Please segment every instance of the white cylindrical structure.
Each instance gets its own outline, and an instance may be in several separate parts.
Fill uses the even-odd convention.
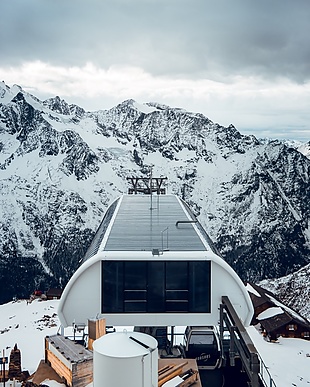
[[[108,333],[93,342],[93,387],[119,387],[123,386],[130,387],[158,387],[158,357],[157,340],[149,335],[137,332],[125,332]]]

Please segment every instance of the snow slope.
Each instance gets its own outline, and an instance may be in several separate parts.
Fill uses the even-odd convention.
[[[277,343],[273,343],[265,341],[255,327],[251,326],[247,330],[255,346],[273,378],[277,387],[290,387],[294,386],[299,387],[309,387],[310,383],[310,342],[305,340],[299,339],[284,338],[280,337]]]
[[[27,370],[32,374],[36,369],[41,359],[44,359],[44,337],[48,335],[52,335],[57,333],[59,326],[59,321],[56,314],[59,300],[47,301],[40,301],[36,300],[31,303],[27,303],[27,300],[20,300],[15,302],[11,302],[0,306],[0,349],[5,349],[5,356],[9,356],[11,350],[16,343],[21,351],[22,363],[22,369]],[[255,327],[251,326],[247,330],[269,371],[272,375],[277,387],[290,387],[294,386],[303,387],[309,387],[310,381],[310,341],[295,339],[280,338],[278,343],[272,343],[265,341]],[[44,382],[44,384],[55,385],[50,382]]]
[[[28,300],[18,300],[0,306],[0,349],[5,349],[5,356],[10,356],[10,352],[16,343],[21,352],[22,366],[22,370],[28,370],[31,375],[36,369],[41,359],[44,359],[44,340],[45,336],[56,334],[59,327],[59,322],[57,314],[58,300],[44,301],[34,300],[30,304]]]

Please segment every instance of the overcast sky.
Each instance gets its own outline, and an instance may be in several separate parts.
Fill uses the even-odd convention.
[[[42,99],[57,95],[71,103],[76,103],[88,110],[107,109],[131,97],[141,103],[153,101],[202,113],[212,120],[226,126],[233,123],[242,134],[252,133],[259,137],[286,138],[310,141],[310,0],[0,0],[0,79],[10,86],[17,84]]]

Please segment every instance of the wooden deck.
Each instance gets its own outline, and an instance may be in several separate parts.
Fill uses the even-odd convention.
[[[198,369],[197,364],[195,359],[174,358],[160,358],[158,362],[158,368],[159,370],[167,366],[171,365],[175,365],[177,366],[183,364],[181,363],[185,363],[187,364],[182,367],[182,372],[185,372],[191,369],[195,371],[198,371]],[[197,381],[191,386],[195,387],[202,387],[201,381],[200,379],[199,372],[198,373],[198,377]]]

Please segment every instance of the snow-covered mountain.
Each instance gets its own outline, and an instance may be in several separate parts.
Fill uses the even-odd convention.
[[[307,141],[309,142],[300,145],[297,149],[309,159],[310,159],[310,141]]]
[[[17,86],[10,87],[0,82],[0,182],[1,186],[0,207],[0,303],[11,299],[14,295],[27,296],[32,289],[64,285],[77,267],[109,203],[119,195],[127,192],[126,176],[148,176],[153,164],[153,176],[168,176],[168,192],[181,196],[190,205],[224,257],[244,280],[248,279],[254,282],[262,279],[282,276],[297,270],[310,262],[310,160],[300,152],[278,141],[259,141],[254,137],[240,134],[233,125],[224,127],[199,114],[154,103],[140,104],[130,99],[109,110],[88,112],[57,97],[42,102]]]
[[[272,279],[264,280],[260,282],[260,286],[270,291],[276,295],[281,301],[292,308],[298,312],[303,316],[309,320],[310,320],[310,293],[309,289],[310,269],[310,263],[296,272],[283,277]]]
[[[288,146],[293,148],[299,151],[300,152],[309,159],[310,159],[310,141],[309,141],[305,143],[300,142],[300,141],[287,140],[283,142]]]

